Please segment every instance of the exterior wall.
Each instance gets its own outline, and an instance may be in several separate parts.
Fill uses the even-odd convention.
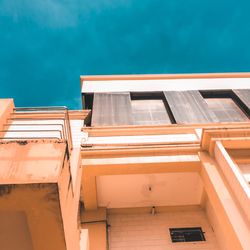
[[[80,214],[81,228],[81,232],[85,232],[85,236],[86,236],[86,232],[88,232],[88,236],[89,242],[88,246],[90,250],[106,250],[108,249],[107,242],[107,226],[106,222],[107,220],[106,209],[104,208],[100,208],[96,210],[88,211],[83,211],[83,207],[82,205]]]
[[[80,250],[89,250],[89,238],[88,229],[81,229],[80,238]]]
[[[222,235],[227,235],[227,242],[225,245],[229,246],[229,250],[244,249],[248,249],[250,245],[250,238],[249,223],[241,208],[238,203],[236,198],[233,194],[230,186],[228,186],[223,176],[216,161],[206,153],[202,152],[200,155],[202,162],[203,168],[202,166],[201,175],[209,201],[215,212],[218,219],[218,223],[212,221],[210,222],[219,225],[222,233]]]
[[[84,134],[81,130],[84,125],[84,121],[82,120],[70,120],[70,123],[72,134],[73,147],[76,148],[80,148],[81,142],[82,142],[82,138],[84,138]]]
[[[14,141],[8,142],[2,142],[0,145],[0,184],[16,184],[39,183],[56,183],[62,167],[66,148],[65,143],[61,142],[41,141],[36,141],[30,142],[24,141],[19,143]]]
[[[64,232],[66,241],[67,249],[74,250],[79,250],[80,246],[80,231],[78,218],[80,193],[81,180],[82,170],[80,163],[80,149],[73,149],[73,153],[74,157],[71,156],[70,160],[66,162],[63,169],[58,181],[59,188],[60,204],[63,221]],[[75,169],[75,174],[74,179],[71,175],[71,168]]]
[[[106,223],[104,222],[93,222],[95,223],[84,224],[82,225],[82,229],[84,229],[88,230],[89,238],[89,249],[92,250],[107,250],[107,242],[106,227]]]
[[[108,222],[110,226],[109,233],[109,242],[110,250],[130,250],[134,249],[141,250],[147,249],[148,250],[157,250],[172,249],[185,250],[189,249],[196,250],[218,250],[219,248],[215,236],[204,211],[200,209],[190,210],[183,207],[183,211],[174,210],[170,212],[160,212],[153,215],[149,213],[117,214],[110,214],[108,217]],[[169,228],[176,228],[179,227],[201,227],[205,234],[206,242],[196,242],[172,243],[170,237]]]
[[[195,205],[200,203],[203,187],[198,173],[162,173],[160,174],[120,175],[100,176],[96,178],[98,207],[116,208],[137,207],[158,206],[162,206]]]
[[[96,186],[96,176],[111,175],[145,174],[166,173],[195,172],[198,172],[200,169],[200,163],[198,155],[194,155],[189,152],[189,155],[181,155],[180,153],[166,156],[140,157],[105,158],[95,159],[83,159],[82,163],[84,166],[82,180],[82,186],[83,188],[82,197],[84,204],[86,210],[93,210],[98,208]]]
[[[218,244],[219,245],[221,250],[226,250],[230,249],[231,245],[230,245],[231,243],[229,238],[225,230],[224,230],[218,217],[218,215],[213,208],[209,201],[206,202],[206,208],[205,206],[206,212],[207,218],[208,218],[214,232],[215,233]]]
[[[16,120],[12,122],[8,118],[13,117],[14,104],[12,99],[0,100],[0,130],[10,129],[7,133],[2,132],[0,136],[6,136],[0,143],[0,244],[4,249],[37,250],[96,250],[147,249],[163,249],[248,250],[250,245],[249,186],[249,169],[250,131],[249,122],[205,124],[146,126],[84,127],[84,118],[90,119],[89,111],[74,111],[67,114],[70,120],[73,147],[66,148],[65,140],[60,140],[63,122],[58,114],[41,114],[28,121]],[[157,76],[88,77],[81,79],[83,93],[117,92],[126,91],[136,92],[217,89],[250,89],[250,73],[246,74]],[[171,243],[168,230],[169,227],[190,227],[202,226],[207,241],[198,243]],[[247,152],[244,159],[237,156],[237,162],[233,162],[226,150],[242,148]],[[150,215],[148,206],[156,206],[156,215]],[[110,223],[109,230],[109,246],[107,242],[107,227]],[[105,208],[110,208],[107,220]],[[244,102],[247,111],[248,96]],[[79,207],[85,208],[79,216]],[[25,119],[26,111],[21,115]],[[57,138],[49,141],[48,137]],[[22,139],[29,136],[30,140]],[[10,241],[14,236],[16,241]],[[134,211],[128,213],[126,209]],[[32,111],[29,118],[33,116]]]
[[[1,230],[0,243],[4,249],[18,249],[29,250],[34,249],[38,250],[51,249],[69,249],[76,250],[80,249],[80,235],[78,214],[81,180],[80,142],[81,140],[81,128],[83,124],[81,117],[87,115],[82,112],[72,112],[71,115],[75,120],[71,120],[72,128],[72,133],[74,148],[70,151],[67,147],[63,136],[64,114],[46,112],[34,113],[32,111],[28,113],[25,112],[13,114],[14,105],[12,100],[0,100],[1,105],[0,110],[0,128],[8,131],[1,134],[4,138],[0,144],[0,182],[1,186],[0,195],[0,202],[1,206],[0,213]],[[15,240],[9,241],[12,236],[17,238]],[[7,209],[10,213],[5,219]],[[20,211],[23,211],[24,216],[21,216]],[[11,117],[15,119],[6,120]],[[76,116],[79,117],[76,121]],[[7,225],[8,222],[12,224]]]
[[[250,244],[249,239],[250,235],[248,217],[243,211],[248,207],[249,199],[244,198],[249,194],[238,187],[242,184],[243,175],[239,177],[240,171],[231,171],[236,168],[226,151],[229,148],[242,148],[245,150],[250,149],[250,144],[248,143],[249,133],[249,124],[239,124],[208,125],[197,138],[199,145],[196,152],[194,149],[196,142],[192,143],[173,141],[163,144],[150,145],[149,138],[137,145],[123,143],[123,139],[124,135],[128,137],[126,133],[130,133],[131,137],[137,133],[131,128],[126,130],[122,128],[90,129],[91,136],[95,142],[92,147],[84,149],[82,163],[85,167],[83,177],[83,185],[86,185],[87,190],[86,195],[91,194],[91,199],[97,195],[97,204],[109,207],[116,206],[122,208],[126,207],[134,208],[139,205],[138,201],[145,201],[149,196],[142,200],[143,188],[147,188],[151,182],[144,181],[147,175],[161,175],[162,179],[154,179],[155,183],[161,185],[164,179],[170,185],[168,177],[177,173],[181,173],[186,177],[191,173],[188,171],[196,171],[200,174],[202,185],[205,189],[198,202],[205,209],[204,213],[213,229],[218,240],[219,248],[229,250],[244,249],[248,249]],[[158,195],[156,200],[159,202],[166,198],[171,193],[171,201],[176,200],[178,191],[180,191],[183,183],[180,178],[180,185],[174,189],[174,186],[168,187],[167,191],[157,190]],[[181,135],[185,130],[190,133],[190,127],[183,128],[179,125],[180,129],[166,129],[166,134],[170,135],[175,134]],[[193,159],[189,166],[195,166],[195,158],[198,157],[199,168],[190,170],[188,167],[188,161]],[[141,135],[146,134],[140,138],[147,138],[147,134],[148,130],[141,127],[140,130]],[[113,196],[118,203],[115,206],[109,198]],[[125,239],[123,243],[126,250],[128,241]],[[168,169],[170,162],[174,163],[173,168]],[[144,236],[148,232],[143,232],[137,239]],[[125,206],[127,200],[131,199],[137,197],[131,201]],[[187,156],[187,148],[192,149]],[[145,206],[149,205],[142,202],[140,206]],[[102,133],[102,137],[99,141],[98,135]],[[83,197],[84,203],[88,198],[87,196]],[[159,164],[162,164],[163,169],[159,169]],[[233,190],[238,190],[238,197]],[[193,127],[194,134],[197,127]],[[90,210],[95,208],[85,207]],[[112,139],[112,131],[115,135]],[[106,199],[100,199],[106,195]],[[182,198],[180,203],[185,201]],[[250,159],[245,156],[245,160]],[[136,242],[134,238],[131,242]],[[236,158],[242,162],[242,159]],[[176,179],[174,183],[179,182]],[[221,144],[221,148],[217,146]],[[231,177],[228,177],[229,172]]]
[[[9,118],[11,113],[13,112],[14,104],[13,99],[0,99],[0,130],[3,130],[4,127],[3,126],[6,122],[8,118]],[[2,136],[1,134],[0,132],[0,136]]]
[[[75,151],[73,150],[71,159],[67,161],[66,152],[66,143],[58,141],[18,141],[2,142],[0,146],[0,182],[1,186],[0,197],[0,216],[5,210],[15,212],[24,211],[27,216],[28,226],[31,235],[26,234],[22,237],[31,238],[34,249],[38,250],[51,249],[55,250],[72,249],[76,250],[80,249],[80,240],[78,220],[78,211],[80,192],[81,178],[80,155],[80,150]],[[76,183],[73,186],[70,169],[70,165],[77,170],[75,178]],[[6,220],[2,220],[0,224],[3,225]],[[6,244],[0,241],[0,244]],[[24,241],[23,244],[29,244]],[[23,233],[25,233],[25,224],[24,229]],[[20,226],[15,229],[18,230]],[[19,244],[21,248],[22,243]],[[28,247],[23,249],[29,249]]]
[[[28,226],[33,247],[36,250],[66,250],[65,239],[63,228],[63,223],[60,211],[60,203],[58,193],[58,186],[55,184],[20,184],[16,185],[1,185],[0,209],[0,213],[8,211],[16,213],[23,211],[27,217]]]
[[[4,211],[6,212],[0,212],[0,241],[1,249],[16,250],[34,250],[32,240],[30,233],[26,215],[25,212],[21,211],[12,212],[8,211]]]

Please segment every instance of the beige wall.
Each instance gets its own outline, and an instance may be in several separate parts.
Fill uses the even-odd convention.
[[[28,226],[31,233],[32,244],[36,250],[60,250],[67,249],[80,250],[80,237],[78,219],[78,211],[81,180],[80,153],[80,149],[74,149],[71,154],[72,156],[70,160],[67,158],[66,149],[66,144],[59,141],[53,141],[35,140],[33,141],[16,142],[12,141],[1,144],[0,151],[0,184],[2,184],[0,194],[0,212],[8,210],[15,212],[24,211],[28,219]],[[71,176],[70,166],[76,170],[74,180]],[[73,186],[72,181],[76,182]],[[4,186],[3,184],[10,184]]]
[[[81,229],[80,232],[80,250],[89,250],[89,236],[88,229]]]
[[[108,215],[108,222],[110,226],[109,233],[109,240],[110,250],[130,250],[134,249],[141,250],[147,249],[148,250],[161,250],[166,249],[177,250],[218,250],[219,249],[213,230],[208,221],[205,212],[201,209],[191,209],[184,206],[181,211],[177,208],[174,210],[167,212],[158,212],[157,207],[155,216],[149,213],[142,213],[136,212],[127,214],[125,213],[120,214],[118,213]],[[206,241],[198,242],[172,243],[169,231],[169,228],[178,228],[187,227],[201,227],[205,234]]]
[[[0,248],[4,250],[34,250],[28,224],[26,215],[24,211],[16,211],[18,212],[10,211],[6,211],[4,212],[0,212]]]
[[[104,222],[98,222],[94,223],[83,224],[81,229],[86,229],[88,230],[89,238],[89,250],[107,250],[107,242],[106,227],[106,223]]]
[[[105,175],[96,177],[98,207],[117,208],[135,207],[154,206],[167,206],[190,205],[200,204],[202,192],[202,184],[198,173],[164,173],[160,174],[147,174],[125,175]]]
[[[28,141],[20,142],[20,143],[13,141],[9,142],[1,143],[0,152],[0,183],[3,184],[44,183],[56,183],[61,170],[65,153],[66,147],[65,143],[60,142],[40,141],[26,142]]]
[[[14,104],[13,99],[0,99],[0,130],[1,130],[5,129],[3,125],[7,122],[7,118],[9,118],[11,113],[13,112]],[[2,135],[1,134],[0,132],[0,135],[1,136],[4,136]]]
[[[216,238],[221,249],[222,250],[227,250],[231,249],[230,246],[231,243],[229,238],[225,230],[218,217],[220,215],[216,213],[209,200],[208,202],[207,200],[205,210],[210,223],[214,232],[216,236]]]
[[[199,137],[187,127],[154,127],[150,129],[151,136],[147,136],[148,128],[127,129],[115,130],[109,128],[108,132],[88,131],[94,135],[85,142],[87,148],[83,152],[91,157],[80,156],[80,145],[82,137],[86,135],[80,130],[84,122],[78,118],[71,121],[74,150],[71,153],[71,157],[64,166],[62,160],[67,158],[64,143],[44,140],[35,140],[31,142],[7,142],[0,145],[0,184],[6,184],[0,191],[0,242],[4,247],[11,243],[14,250],[18,245],[5,239],[20,238],[19,249],[54,250],[58,249],[76,250],[80,249],[80,237],[78,211],[81,181],[82,183],[82,199],[88,209],[95,209],[101,206],[116,208],[167,205],[165,206],[198,204],[203,203],[203,185],[207,193],[208,200],[204,202],[205,212],[201,210],[192,212],[186,217],[173,210],[170,215],[166,215],[167,221],[166,226],[196,226],[201,223],[213,240],[209,244],[210,249],[217,249],[216,240],[211,232],[214,230],[222,250],[248,249],[250,244],[250,225],[241,209],[249,207],[249,189],[246,193],[231,192],[230,189],[236,190],[240,178],[225,180],[226,175],[220,171],[224,169],[229,170],[225,163],[215,154],[217,162],[213,159],[215,142],[225,137],[229,137],[228,146],[232,143],[230,132],[235,125],[241,134],[232,132],[234,137],[241,136],[238,142],[233,144],[240,148],[242,140],[249,132],[249,126],[227,124],[211,129],[211,124],[208,130],[215,130],[215,134],[204,133]],[[133,231],[134,227],[143,225],[141,235],[131,232],[131,241],[135,242],[142,236],[156,237],[162,233],[166,237],[166,231],[158,232],[162,219],[159,212],[154,235],[151,229],[154,219],[148,218],[148,215],[137,221],[135,220],[139,215],[128,221],[131,225],[126,224],[127,216],[119,221],[121,228],[117,228],[119,233]],[[183,88],[183,82],[188,83],[188,89],[195,85],[202,89],[209,81],[221,89],[226,83],[227,87],[235,84],[235,79],[224,79],[159,80],[147,81],[151,84],[146,90],[163,86],[169,90],[168,83],[176,82],[175,88]],[[90,250],[106,250],[106,220],[93,221],[81,225],[88,231],[89,245]],[[85,89],[99,91],[100,84],[104,87],[101,91],[115,89],[123,84],[122,89],[141,88],[141,82],[120,81],[115,85],[113,79],[110,84],[106,82],[97,83],[92,81],[83,83]],[[5,124],[14,106],[12,99],[0,100],[0,128]],[[249,84],[249,77],[238,79],[242,87]],[[127,250],[130,240],[117,240],[124,243]],[[26,123],[21,129],[32,129]],[[38,132],[33,133],[27,132],[30,137],[35,136]],[[245,149],[249,145],[245,139],[243,140]],[[203,244],[201,249],[209,249],[207,244]],[[222,126],[226,127],[225,131],[221,134]],[[165,238],[165,243],[169,245],[169,239]],[[178,249],[182,249],[182,245],[175,245]],[[98,133],[105,136],[96,137]],[[48,124],[47,129],[53,129]],[[7,211],[12,214],[6,216]],[[192,244],[192,248],[198,247]],[[120,131],[124,136],[120,136]],[[7,237],[3,238],[5,233]]]
[[[73,149],[70,160],[66,161],[63,169],[58,181],[59,189],[60,202],[61,212],[63,220],[64,232],[67,250],[80,250],[80,231],[78,215],[79,209],[80,192],[82,169],[80,163],[80,149]],[[73,178],[70,177],[70,172],[71,174],[70,168],[74,168],[75,173],[75,177]]]

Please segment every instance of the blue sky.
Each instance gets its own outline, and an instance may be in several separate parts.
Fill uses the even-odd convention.
[[[87,0],[0,0],[0,97],[13,97],[17,106],[67,105],[71,108],[80,108],[80,88],[79,75],[104,74],[166,73],[224,72],[250,71],[250,1],[216,0],[203,1],[199,0]]]

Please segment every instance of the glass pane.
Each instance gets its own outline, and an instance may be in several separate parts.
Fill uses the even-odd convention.
[[[153,124],[171,124],[171,123],[163,101],[159,99],[160,100],[132,100],[132,110],[134,122],[134,124],[148,125]]]
[[[206,98],[205,100],[208,105],[210,110],[214,112],[214,113],[221,122],[233,122],[231,121],[237,122],[244,121],[248,121],[248,119],[246,115],[244,113],[231,98]]]

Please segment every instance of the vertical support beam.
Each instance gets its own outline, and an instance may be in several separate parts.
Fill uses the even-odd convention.
[[[88,229],[81,229],[80,234],[80,250],[89,250],[89,236]]]
[[[14,106],[14,104],[13,99],[0,99],[0,129],[1,131],[3,129],[3,125],[7,122],[7,119],[11,116],[9,115],[13,112]]]
[[[239,203],[244,212],[246,217],[250,224],[250,190],[248,184],[244,178],[242,174],[239,169],[230,157],[226,150],[220,141],[216,141],[214,151],[215,158],[223,173],[227,182],[228,182],[233,194]]]
[[[96,182],[96,178],[95,173],[91,173],[91,171],[88,171],[88,167],[83,167],[82,182],[82,194],[84,196],[80,199],[84,201],[84,206],[86,210],[95,210],[98,208],[97,203],[97,197]]]
[[[232,195],[227,188],[218,170],[218,166],[216,162],[205,152],[201,152],[200,156],[202,167],[200,174],[204,184],[205,189],[213,207],[214,211],[216,211],[217,216],[223,231],[227,236],[227,244],[232,250],[249,249],[250,243],[250,228],[245,219],[243,215],[240,211]]]
[[[104,222],[94,222],[96,223],[92,223],[84,224],[82,225],[82,229],[86,229],[88,230],[89,242],[89,250],[106,250],[108,249],[107,242],[107,234],[106,223]]]
[[[82,170],[81,165],[81,152],[80,148],[76,148],[72,149],[70,157],[70,172],[72,180],[73,191],[74,195],[77,191],[76,189],[77,181],[78,177],[81,176],[82,172],[80,171]]]

